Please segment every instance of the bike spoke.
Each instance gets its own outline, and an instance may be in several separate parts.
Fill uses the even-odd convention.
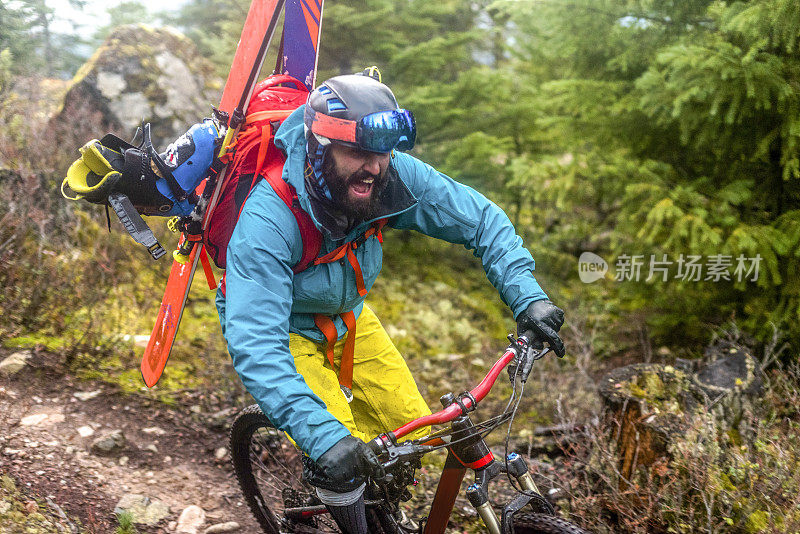
[[[283,448],[283,444],[280,443],[281,451],[284,455],[282,458],[278,458],[274,453],[269,445],[265,445],[259,439],[259,445],[264,453],[268,455],[274,465],[279,467],[290,479],[299,482],[300,481],[295,472],[288,468],[286,464],[289,459],[285,456],[285,451]],[[264,471],[270,471],[272,467],[269,467],[263,462],[261,454],[257,454],[257,463]],[[288,482],[286,485],[289,486]]]

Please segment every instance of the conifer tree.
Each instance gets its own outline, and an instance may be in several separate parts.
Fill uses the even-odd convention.
[[[504,4],[519,31],[519,63],[539,64],[540,110],[535,125],[551,134],[556,152],[533,154],[528,178],[539,203],[555,203],[558,222],[547,239],[553,249],[576,256],[586,244],[611,257],[638,254],[677,261],[681,255],[715,256],[761,258],[758,281],[704,280],[699,282],[621,283],[609,285],[621,308],[642,315],[662,338],[705,335],[708,327],[733,318],[757,335],[768,336],[773,323],[795,340],[800,339],[800,280],[797,273],[800,250],[800,171],[798,150],[800,92],[797,85],[800,5],[790,0],[756,0],[752,2],[672,2],[575,0],[568,5],[545,2]]]

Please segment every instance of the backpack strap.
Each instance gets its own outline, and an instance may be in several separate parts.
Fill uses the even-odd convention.
[[[338,374],[338,381],[348,403],[353,400],[352,390],[354,355],[356,331],[356,322],[354,313],[352,310],[339,315],[347,327],[347,335],[343,349]],[[321,314],[314,314],[314,323],[322,332],[326,339],[326,356],[332,370],[335,370],[334,349],[338,337],[338,333],[331,317]]]
[[[381,244],[383,241],[381,230],[389,220],[385,218],[376,221],[359,237],[353,241],[344,244],[330,252],[313,260],[313,265],[317,265],[336,262],[346,256],[356,275],[356,283],[359,295],[364,296],[368,293],[363,278],[362,270],[355,254],[355,250],[365,242],[370,237],[375,236]]]
[[[281,152],[280,157],[273,160],[264,171],[263,176],[276,193],[292,212],[297,222],[301,237],[303,248],[300,260],[292,269],[295,274],[306,269],[318,255],[322,244],[322,235],[307,212],[301,208],[295,189],[282,179],[282,173],[285,157]]]

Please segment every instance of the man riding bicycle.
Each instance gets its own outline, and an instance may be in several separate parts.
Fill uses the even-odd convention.
[[[365,478],[380,470],[380,464],[364,441],[430,413],[403,359],[370,308],[363,303],[382,266],[382,232],[384,228],[412,229],[471,249],[480,258],[488,278],[513,312],[521,332],[533,330],[539,344],[547,343],[559,356],[565,353],[559,334],[564,312],[550,302],[533,275],[534,261],[503,211],[478,192],[446,176],[404,152],[413,148],[416,132],[412,113],[399,107],[391,90],[370,69],[364,74],[332,77],[310,93],[306,104],[293,111],[275,131],[274,148],[260,137],[259,154],[271,153],[270,166],[249,193],[229,241],[226,254],[226,279],[217,292],[217,309],[235,370],[272,424],[289,435],[307,457],[304,473],[344,533],[366,533],[364,500]],[[93,202],[107,204],[109,192],[118,190],[127,195],[141,213],[162,215],[187,214],[193,209],[181,188],[189,193],[211,165],[218,136],[216,124],[208,118],[169,146],[163,157],[154,154],[146,126],[142,151],[112,136],[87,144],[63,183]],[[261,169],[260,164],[242,176],[249,185]],[[306,246],[310,235],[315,237],[318,248]],[[273,124],[268,122],[261,131],[270,136]]]
[[[504,212],[481,194],[403,152],[413,147],[416,133],[412,113],[400,108],[390,88],[368,75],[347,75],[330,78],[310,94],[307,104],[294,111],[278,129],[274,143],[287,155],[281,177],[296,190],[299,204],[323,235],[321,257],[337,251],[335,256],[296,273],[292,269],[302,260],[303,242],[295,215],[264,179],[250,193],[230,241],[227,253],[226,293],[218,292],[217,307],[233,365],[246,387],[275,426],[286,432],[311,460],[305,472],[344,533],[367,533],[364,506],[364,479],[380,465],[364,441],[430,412],[404,361],[364,298],[380,271],[382,259],[381,228],[413,229],[471,249],[481,260],[489,280],[513,312],[521,331],[530,330],[562,356],[565,348],[557,333],[563,322],[563,312],[549,301],[533,275],[534,262]]]

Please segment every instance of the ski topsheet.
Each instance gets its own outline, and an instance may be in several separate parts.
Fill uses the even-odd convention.
[[[311,92],[315,88],[315,84],[323,5],[323,0],[287,0],[285,10],[282,57],[278,58],[278,72],[290,75],[303,82]]]
[[[285,0],[254,0],[251,4],[221,100],[220,109],[232,115],[236,112],[244,113],[257,80],[260,69]],[[154,386],[159,379],[167,362],[179,325],[198,260],[202,257],[208,263],[201,242],[194,246],[186,263],[173,262],[158,315],[141,363],[141,371],[145,384],[149,387]],[[284,45],[293,43],[298,33],[305,39],[310,30],[300,26],[296,17],[297,11],[304,11],[306,4],[315,5],[317,16],[305,20],[314,25],[311,31],[316,35],[313,45],[313,58],[308,53],[308,46],[303,47],[305,60],[302,65],[293,63],[294,67],[288,73],[302,80],[309,75],[313,85],[320,28],[322,0],[288,0],[287,16],[291,15],[290,24],[284,24]],[[216,187],[203,218],[202,227],[204,231],[224,181],[225,169],[218,176]],[[197,193],[202,194],[205,181],[197,187]],[[290,60],[296,52],[287,52],[283,55]],[[303,73],[303,79],[295,74],[300,69]],[[182,245],[185,239],[182,235],[178,245]],[[226,136],[226,140],[231,140],[233,136]]]

